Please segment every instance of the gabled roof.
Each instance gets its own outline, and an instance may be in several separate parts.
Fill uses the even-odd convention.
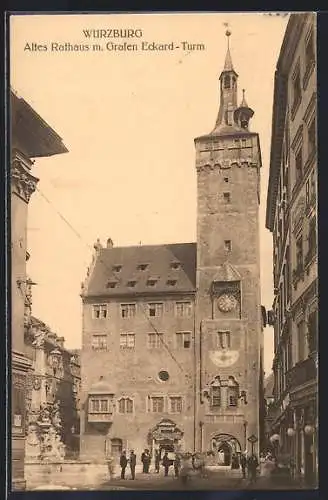
[[[181,244],[151,245],[124,247],[102,248],[98,251],[95,264],[87,285],[83,292],[83,297],[106,296],[112,297],[126,295],[148,294],[180,292],[194,292],[196,287],[196,243],[182,243]],[[149,280],[157,280],[153,286],[149,286]],[[115,266],[122,266],[120,271],[115,271]],[[134,286],[128,286],[132,280],[136,282]],[[147,267],[143,270],[138,267],[143,264]],[[116,283],[112,288],[108,283]],[[178,269],[173,267],[180,263]],[[171,283],[176,280],[175,284]]]
[[[220,266],[217,272],[214,277],[213,282],[218,282],[240,281],[241,277],[239,273],[236,268],[226,261],[224,264]]]

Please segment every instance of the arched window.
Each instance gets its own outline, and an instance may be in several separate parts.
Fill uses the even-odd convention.
[[[224,89],[230,89],[230,76],[228,75],[227,74],[224,78]]]
[[[118,412],[122,414],[127,413],[133,413],[133,400],[130,398],[121,398],[118,402]]]

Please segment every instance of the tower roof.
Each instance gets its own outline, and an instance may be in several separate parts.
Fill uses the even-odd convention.
[[[241,277],[239,273],[235,267],[229,263],[225,262],[220,266],[215,276],[213,281],[218,282],[223,282],[240,281]]]
[[[246,101],[245,96],[245,89],[242,89],[243,94],[243,98],[241,103],[240,106],[241,108],[245,107],[243,108],[247,108],[249,107]]]

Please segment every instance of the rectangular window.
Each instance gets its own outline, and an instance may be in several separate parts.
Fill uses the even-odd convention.
[[[178,348],[182,348],[189,349],[191,346],[191,332],[177,332],[176,335],[177,342],[177,346]]]
[[[136,312],[136,304],[121,304],[121,317],[124,318],[130,318],[135,316]]]
[[[305,195],[306,206],[308,207],[310,203],[310,180],[307,180],[306,185],[306,194],[305,192],[306,196]]]
[[[296,182],[300,181],[302,177],[303,167],[303,161],[302,148],[300,148],[295,157],[295,164],[296,178]]]
[[[108,316],[108,311],[107,304],[98,304],[92,306],[93,318],[96,319],[106,319]]]
[[[148,306],[149,316],[152,317],[159,317],[163,315],[163,303],[149,303]]]
[[[316,199],[316,174],[314,170],[311,175],[311,179],[310,196],[310,203],[314,203]]]
[[[90,398],[89,401],[89,413],[110,413],[109,402],[108,398]]]
[[[310,71],[309,70],[315,60],[314,43],[314,38],[313,33],[312,31],[306,43],[305,53],[306,67],[306,71]]]
[[[122,268],[122,265],[114,265],[113,267],[113,271],[116,272],[120,272]]]
[[[192,313],[192,303],[190,302],[184,301],[186,302],[176,302],[176,315],[179,317],[191,317]]]
[[[224,177],[224,182],[227,183],[229,182],[229,178],[228,177]]]
[[[224,194],[223,192],[224,202],[227,204],[229,204],[231,200],[231,198],[230,193],[226,192]]]
[[[218,334],[218,347],[222,349],[227,349],[231,347],[231,336],[229,331],[219,331]]]
[[[92,336],[92,348],[93,350],[102,351],[106,351],[107,349],[107,335],[105,334],[96,334]]]
[[[167,285],[170,286],[175,286],[177,282],[177,280],[170,279],[168,280],[167,281]]]
[[[162,347],[163,345],[163,341],[162,343],[163,338],[163,334],[161,333],[149,333],[148,336],[148,347],[149,349],[153,349],[155,348],[157,349]]]
[[[316,217],[312,217],[309,223],[308,243],[308,249],[309,257],[311,257],[315,254],[316,248]]]
[[[164,397],[152,397],[151,400],[151,408],[152,412],[157,413],[163,413],[164,411]]]
[[[292,107],[295,112],[296,109],[301,99],[301,86],[300,73],[300,69],[299,64],[294,75],[293,80],[293,103]]]
[[[308,155],[309,157],[315,152],[316,148],[316,123],[314,118],[309,126],[308,131]]]
[[[226,252],[231,252],[232,247],[231,242],[231,240],[225,240],[224,243],[224,247]]]
[[[170,397],[170,412],[173,413],[181,413],[182,411],[182,397]]]
[[[211,406],[214,407],[220,407],[221,405],[221,387],[219,386],[212,386],[211,391]]]
[[[308,341],[309,349],[310,353],[314,352],[317,350],[318,346],[318,311],[315,311],[309,314],[308,323]]]
[[[120,347],[123,348],[134,348],[135,346],[135,334],[133,333],[121,333],[120,336]]]
[[[306,344],[305,325],[305,321],[301,320],[297,325],[298,348],[298,359],[299,361],[303,361],[305,359],[306,355]]]
[[[150,277],[147,281],[147,286],[152,287],[154,287],[156,285],[157,281],[157,279],[151,278]]]
[[[238,388],[235,388],[232,387],[228,388],[228,406],[231,407],[236,407],[238,404]]]
[[[303,237],[301,236],[297,239],[296,244],[296,255],[297,269],[299,270],[303,268]]]

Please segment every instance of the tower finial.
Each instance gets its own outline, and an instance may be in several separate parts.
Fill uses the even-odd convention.
[[[242,89],[243,96],[242,101],[240,107],[248,108],[248,105],[246,101],[245,94],[245,89]]]

